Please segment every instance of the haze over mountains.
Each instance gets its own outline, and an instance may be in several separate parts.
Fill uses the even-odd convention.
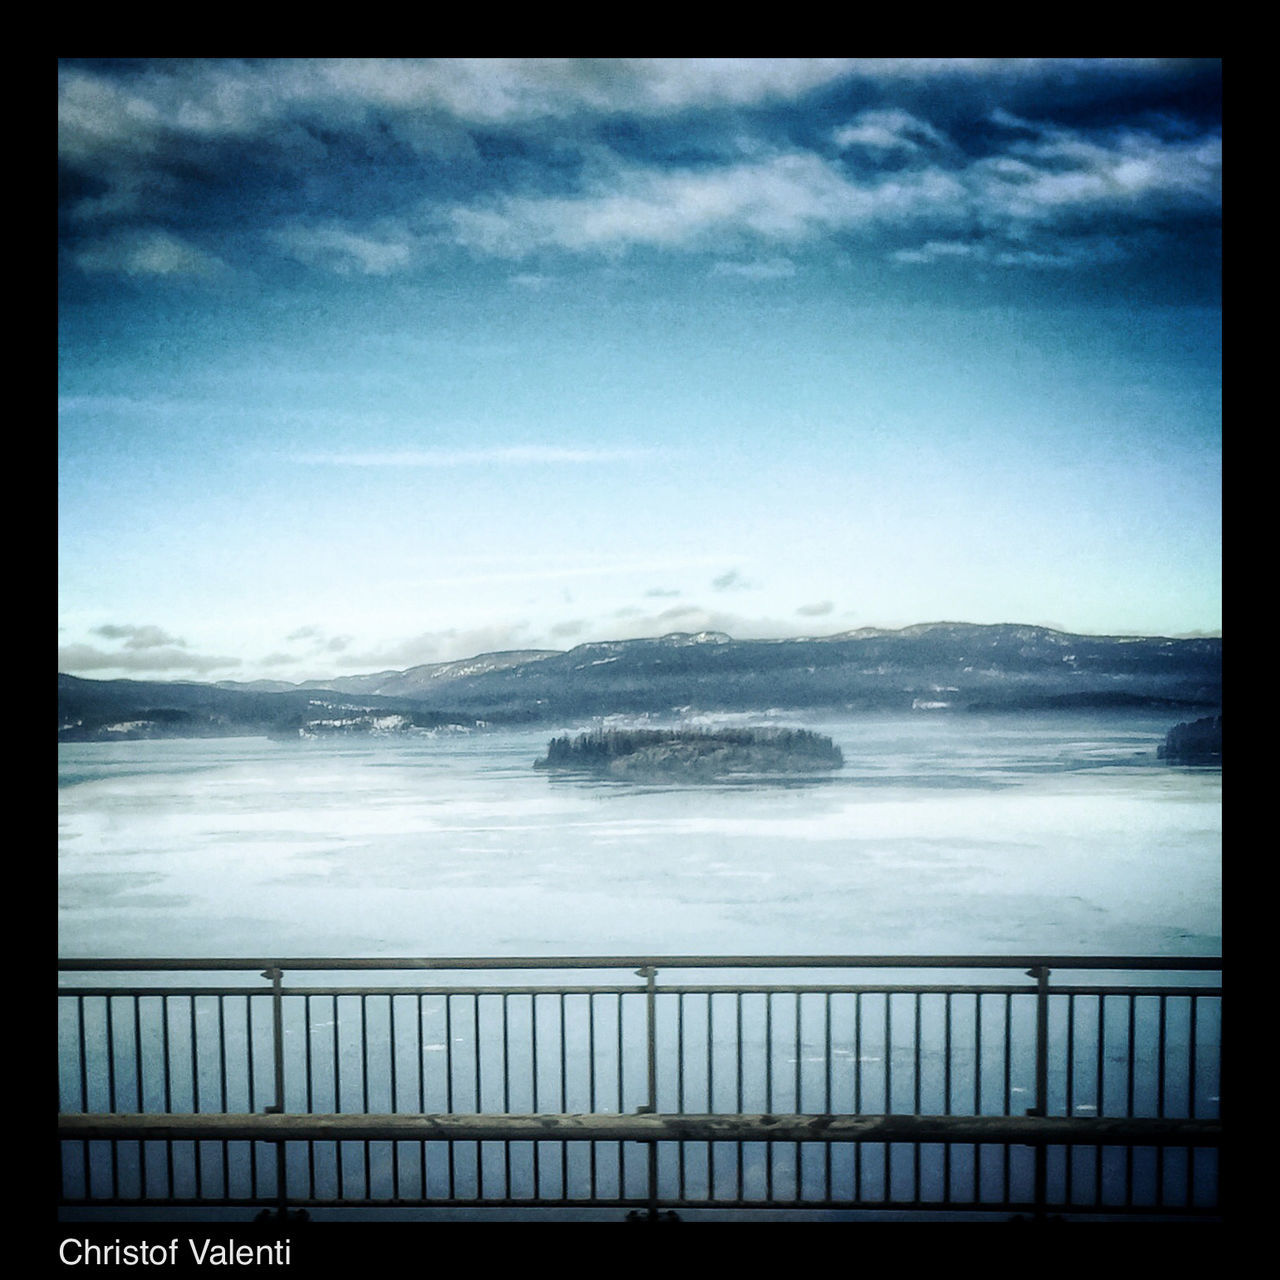
[[[1191,638],[1085,636],[1017,624],[983,625],[941,622],[890,631],[869,628],[822,638],[738,641],[720,632],[676,633],[658,638],[589,643],[567,651],[539,650],[482,654],[470,659],[292,685],[283,683],[95,681],[59,674],[59,740],[70,741],[237,735],[309,736],[337,732],[384,732],[482,722],[552,722],[615,714],[670,716],[691,712],[787,710],[960,712],[1122,707],[1186,709],[1221,706],[1221,637]]]

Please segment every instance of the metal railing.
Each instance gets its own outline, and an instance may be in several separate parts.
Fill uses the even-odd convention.
[[[654,1218],[661,1211],[810,1210],[814,1212],[1218,1216],[1221,1047],[1220,960],[1139,957],[673,957],[59,961],[61,1203],[65,1211],[107,1206],[306,1209],[621,1208]]]

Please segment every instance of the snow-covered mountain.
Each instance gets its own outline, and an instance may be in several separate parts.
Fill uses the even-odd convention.
[[[60,737],[96,736],[107,724],[154,725],[154,734],[291,730],[310,721],[384,725],[397,715],[405,726],[431,727],[456,721],[545,720],[609,714],[788,709],[960,711],[1142,706],[1221,707],[1221,639],[1078,635],[1022,624],[980,625],[939,621],[893,631],[867,628],[831,636],[780,640],[736,640],[720,632],[674,633],[663,637],[587,643],[566,651],[532,650],[483,654],[463,660],[297,685],[164,683],[59,679]]]

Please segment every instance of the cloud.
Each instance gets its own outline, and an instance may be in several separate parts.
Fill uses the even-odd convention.
[[[930,264],[941,260],[975,258],[987,259],[989,255],[985,246],[971,241],[948,241],[930,240],[924,244],[913,248],[896,250],[890,255],[893,261],[914,264]]]
[[[343,662],[344,669],[354,672],[365,672],[406,669],[410,667],[473,657],[480,654],[543,647],[531,633],[527,621],[522,620],[464,629],[453,628],[421,633],[396,643],[345,655]]]
[[[897,86],[941,81],[998,84],[1055,83],[1067,78],[1082,89],[1123,76],[1167,79],[1185,73],[1186,60],[1134,59],[517,58],[307,58],[301,59],[160,59],[135,68],[108,68],[66,59],[59,66],[59,150],[64,159],[81,163],[111,158],[157,159],[214,140],[276,139],[277,145],[305,147],[304,138],[290,136],[289,124],[310,126],[312,146],[324,146],[315,136],[325,131],[368,132],[372,123],[400,124],[434,116],[472,127],[516,127],[544,121],[559,124],[578,117],[651,116],[702,109],[745,108],[799,100],[816,91],[858,82],[890,92]],[[878,113],[867,112],[866,128]]]
[[[850,232],[899,242],[904,261],[937,261],[956,231],[980,240],[992,258],[1010,241],[1104,225],[1119,233],[1138,232],[1152,220],[1217,214],[1220,207],[1221,139],[1218,133],[1174,139],[1132,128],[1098,135],[1054,127],[999,138],[997,150],[976,158],[944,149],[943,134],[902,111],[872,113],[840,134],[846,148],[855,144],[882,153],[892,148],[909,153],[906,165],[852,170],[814,151],[795,151],[680,170],[618,163],[609,173],[598,172],[575,193],[510,195],[453,207],[446,216],[456,243],[477,253],[516,259],[546,250],[615,255],[636,248],[694,251],[766,245],[802,246]],[[795,263],[776,255],[713,263],[712,273],[763,279],[790,275]],[[923,230],[932,253],[902,243],[918,235]]]
[[[1215,130],[1190,138],[1164,138],[1146,130],[1120,129],[1095,138],[1076,130],[1021,125],[1034,131],[1033,138],[1016,137],[1002,153],[979,160],[973,166],[974,205],[990,218],[1012,222],[1055,220],[1075,214],[1102,215],[1126,214],[1148,217],[1173,211],[1192,213],[1217,212],[1221,201],[1221,135]]]
[[[76,228],[117,223],[113,231],[71,245],[71,262],[87,273],[205,280],[227,268],[208,246],[214,236],[262,242],[318,271],[383,278],[421,265],[451,247],[515,262],[548,252],[616,257],[638,249],[713,253],[712,275],[762,281],[786,278],[797,266],[790,255],[808,246],[863,236],[892,261],[925,265],[962,258],[938,247],[972,241],[971,261],[1013,267],[1086,265],[1114,259],[1053,243],[1089,224],[1111,223],[1113,255],[1154,245],[1128,237],[1151,220],[1215,215],[1220,208],[1221,137],[1166,107],[1177,85],[1216,75],[1214,60],[1104,59],[214,59],[160,60],[122,68],[64,59],[59,71],[59,142],[66,218]],[[303,211],[282,226],[246,225],[246,182],[262,186],[262,209],[280,208],[284,192],[326,209],[316,220]],[[1085,109],[1093,96],[1112,114],[1129,110],[1144,127],[1064,126],[1052,113],[1070,100],[1075,121],[1097,119]],[[803,112],[805,98],[823,91],[824,111],[840,100],[876,102],[833,127]],[[552,277],[542,268],[510,275],[515,287],[542,289]],[[690,144],[674,150],[661,141],[661,128],[678,118]],[[496,163],[482,143],[497,134],[517,143]],[[360,217],[365,180],[387,203]],[[624,117],[634,125],[624,146],[610,126]],[[1163,113],[1135,114],[1144,91]]]
[[[134,277],[178,277],[209,279],[225,273],[228,269],[225,263],[215,255],[202,250],[170,232],[154,228],[137,228],[82,242],[73,252],[73,259],[82,271],[92,274],[113,274]]]
[[[347,147],[384,157],[402,148],[445,159],[482,160],[472,133],[491,129],[564,130],[573,121],[589,132],[593,122],[623,114],[653,116],[698,108],[741,107],[795,98],[845,77],[853,64],[839,59],[172,59],[112,68],[72,59],[59,62],[58,155],[67,172],[89,177],[89,183],[64,183],[66,213],[76,223],[141,216],[160,206],[180,206],[194,184],[237,179],[245,174],[244,158],[285,175],[322,166]]]
[[[751,589],[752,584],[744,578],[737,569],[733,569],[713,579],[711,586],[717,591],[736,590],[744,590]]]
[[[287,652],[275,651],[258,660],[258,665],[264,668],[273,668],[293,666],[301,660],[298,654]]]
[[[182,673],[193,676],[203,676],[215,671],[235,668],[241,666],[241,659],[236,657],[194,654],[185,649],[152,647],[106,651],[87,644],[74,644],[58,649],[58,671],[74,674],[89,672],[122,671],[134,675]]]
[[[1096,266],[1123,261],[1144,236],[1129,237],[1124,244],[1117,235],[1099,234],[1078,235],[1047,233],[1038,235],[1029,243],[1025,235],[1015,240],[994,240],[988,243],[972,241],[929,241],[916,248],[895,250],[889,257],[895,263],[913,265],[930,265],[943,261],[968,261],[998,267],[1045,269],[1070,269],[1085,266]]]
[[[171,636],[159,627],[152,625],[143,626],[106,624],[92,629],[92,633],[113,640],[124,640],[126,648],[132,650],[152,649],[164,646],[186,647],[187,641]]]
[[[965,196],[957,177],[937,169],[895,174],[857,182],[829,160],[812,152],[791,151],[762,158],[696,169],[673,169],[620,165],[606,178],[596,177],[585,191],[569,196],[505,196],[485,204],[455,205],[446,215],[457,244],[481,253],[517,259],[547,247],[576,252],[616,253],[638,246],[684,250],[722,247],[733,240],[799,243],[832,231],[892,223],[951,207]]]
[[[415,256],[415,239],[402,228],[387,226],[362,234],[333,223],[310,226],[295,225],[272,231],[268,237],[281,251],[303,263],[324,268],[341,275],[356,274],[383,276],[405,269],[413,264]]]
[[[800,606],[795,612],[800,616],[811,617],[825,616],[834,611],[834,603],[828,600]]]
[[[851,123],[836,130],[833,135],[834,144],[842,150],[861,148],[880,153],[897,151],[918,152],[928,148],[942,148],[949,145],[949,139],[927,122],[902,109],[892,108],[861,112]]]
[[[353,636],[341,634],[329,634],[321,626],[310,624],[293,630],[284,638],[291,644],[306,643],[312,654],[322,652],[332,654],[344,652],[353,643]],[[285,655],[279,654],[275,656],[278,661],[284,659]]]
[[[85,643],[72,644],[59,649],[59,670],[73,674],[110,671],[124,672],[134,676],[183,674],[194,677],[241,666],[241,658],[191,652],[186,640],[172,635],[157,625],[103,624],[92,629],[90,633],[109,641],[123,642],[118,648],[108,649]]]
[[[794,636],[796,631],[794,622],[783,619],[736,613],[690,603],[647,614],[634,608],[617,611],[610,616],[612,622],[625,621],[625,631],[622,635],[609,621],[596,622],[584,629],[587,641],[656,637],[676,632],[720,631],[739,639],[773,639]]]
[[[511,125],[583,115],[654,114],[700,107],[737,106],[795,98],[848,77],[860,64],[849,59],[790,59],[342,58],[338,59],[195,59],[158,62],[139,72],[120,73],[64,61],[59,74],[59,140],[62,153],[78,157],[125,145],[155,152],[165,137],[243,138],[266,133],[292,117],[325,123],[332,129],[361,127],[373,111],[388,119],[436,114],[477,126]]]

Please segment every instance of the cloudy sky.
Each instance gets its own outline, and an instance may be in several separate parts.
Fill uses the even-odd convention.
[[[1215,60],[63,60],[59,66],[60,670],[94,678],[301,679],[411,666],[484,652],[715,628],[743,638],[814,635],[935,620],[1041,623],[1077,632],[1179,635],[1220,629],[1220,374],[1221,68]]]

